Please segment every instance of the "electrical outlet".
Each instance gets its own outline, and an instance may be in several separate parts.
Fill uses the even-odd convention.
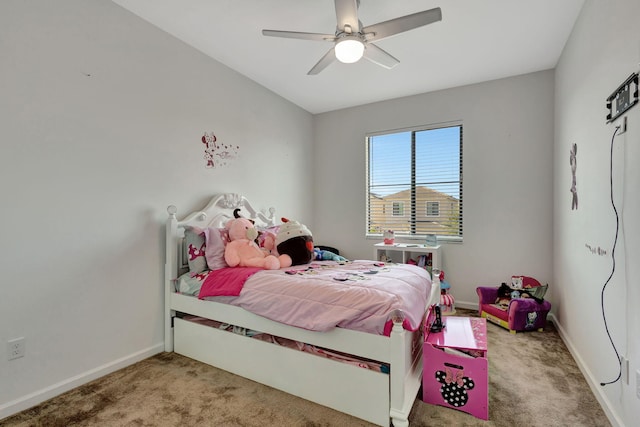
[[[620,117],[615,121],[616,126],[618,129],[616,135],[621,135],[627,132],[627,115]]]
[[[25,356],[25,338],[23,337],[22,337],[7,341],[7,360],[11,360],[23,357]]]

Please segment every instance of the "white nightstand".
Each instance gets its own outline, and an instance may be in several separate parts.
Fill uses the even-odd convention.
[[[431,254],[431,267],[433,268],[442,269],[441,260],[440,245],[433,246],[429,246],[418,244],[399,244],[387,245],[383,243],[374,244],[374,260],[380,260],[380,256],[384,254],[395,262],[399,262],[406,263],[413,256],[425,254]]]

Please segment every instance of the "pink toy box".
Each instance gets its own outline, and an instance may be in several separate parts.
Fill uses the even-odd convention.
[[[488,420],[488,373],[487,352],[486,319],[478,318],[446,316],[441,319],[445,327],[439,332],[431,332],[429,321],[425,333],[425,341],[423,347],[423,401],[430,404],[434,404],[455,409],[466,412],[480,419]]]

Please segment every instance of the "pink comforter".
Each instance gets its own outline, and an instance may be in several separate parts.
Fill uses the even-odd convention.
[[[391,317],[397,309],[404,313],[404,328],[415,331],[419,327],[431,293],[431,283],[429,275],[425,270],[416,266],[404,264],[382,264],[371,261],[356,261],[343,265],[327,261],[279,270],[262,270],[252,275],[247,279],[239,296],[224,300],[259,315],[286,324],[316,331],[327,331],[337,326],[349,329],[383,335],[389,335],[392,326]]]

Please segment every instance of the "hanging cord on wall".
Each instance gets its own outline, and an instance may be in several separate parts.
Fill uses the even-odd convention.
[[[621,126],[617,126],[611,139],[610,166],[610,190],[611,204],[615,213],[616,221],[616,226],[615,237],[612,252],[612,269],[608,278],[602,287],[601,296],[601,305],[602,315],[606,331],[617,358],[619,367],[619,371],[618,375],[614,380],[607,382],[600,382],[601,386],[612,384],[620,380],[622,373],[622,361],[608,328],[605,312],[604,303],[604,293],[606,288],[614,274],[616,266],[615,253],[618,238],[619,226],[619,215],[614,201],[613,192],[613,147],[615,138]]]

